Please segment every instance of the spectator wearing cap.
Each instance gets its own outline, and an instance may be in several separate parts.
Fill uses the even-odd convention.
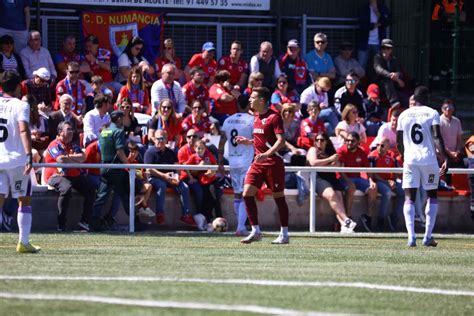
[[[445,99],[441,107],[442,114],[440,117],[440,130],[444,143],[446,153],[448,157],[448,162],[450,167],[464,168],[463,157],[464,159],[463,150],[464,146],[463,137],[463,131],[461,121],[454,115],[455,107],[453,101],[449,99]],[[452,175],[447,173],[446,178],[447,185],[451,186],[452,182]]]
[[[112,102],[111,97],[107,95],[102,93],[98,93],[94,98],[94,109],[86,113],[83,120],[84,128],[84,132],[83,143],[84,149],[91,142],[99,138],[100,131],[105,127],[109,125],[111,121],[109,113],[112,107],[111,106]]]
[[[40,68],[46,68],[50,73],[50,83],[52,84],[56,81],[57,73],[52,59],[49,51],[45,48],[41,46],[41,36],[40,32],[36,31],[30,31],[28,39],[28,46],[22,49],[20,54],[25,70],[27,78],[32,78],[34,71]]]
[[[113,80],[111,69],[111,53],[109,50],[99,47],[99,40],[97,36],[93,35],[88,35],[84,40],[84,57],[83,64],[88,64],[90,71],[86,74],[86,78],[92,80],[92,76],[101,76],[104,83],[107,87],[111,89],[116,96],[120,90],[121,86],[120,84]]]
[[[133,66],[138,66],[143,73],[154,74],[154,67],[151,67],[147,59],[143,55],[144,47],[145,43],[143,39],[138,36],[134,36],[128,43],[124,51],[119,57],[117,62],[119,70],[116,79],[122,85],[126,84],[129,73]]]
[[[357,60],[352,57],[353,47],[350,42],[343,42],[340,47],[340,53],[334,60],[336,71],[336,75],[337,77],[336,81],[336,85],[344,84],[347,75],[352,72],[356,74],[359,78],[363,78],[365,75],[365,69],[361,66]]]
[[[369,59],[376,54],[379,53],[381,40],[386,37],[386,28],[391,24],[391,17],[388,9],[383,0],[369,0],[362,8],[359,15],[359,35],[358,56],[358,60],[361,66],[366,69]]]
[[[326,51],[327,46],[328,42],[326,34],[322,33],[317,33],[314,37],[314,45],[315,49],[307,53],[305,57],[309,72],[310,72],[313,78],[313,81],[315,81],[320,77],[326,77],[332,80],[336,79],[336,70],[332,58]]]
[[[363,101],[363,105],[365,112],[364,124],[366,128],[367,136],[376,136],[379,129],[383,123],[383,109],[380,103],[380,97],[379,88],[377,84],[370,84],[367,89],[367,97]]]
[[[52,186],[59,193],[58,204],[58,230],[63,232],[66,228],[67,215],[69,208],[70,200],[72,196],[72,189],[78,191],[83,197],[83,209],[81,219],[78,225],[85,230],[89,230],[89,225],[92,208],[95,196],[95,190],[91,181],[81,169],[75,168],[45,168],[45,178],[48,185]],[[58,136],[50,143],[45,153],[45,163],[83,163],[85,160],[85,155],[77,144],[73,144],[74,127],[70,122],[64,121],[57,126]]]
[[[183,116],[183,113],[185,113],[186,107],[186,103],[185,96],[182,91],[179,83],[174,80],[175,74],[177,70],[175,65],[170,63],[163,66],[161,73],[161,79],[158,80],[152,85],[150,94],[151,98],[152,116],[156,113],[159,108],[160,104],[163,100],[168,99],[172,101],[174,112],[179,114],[179,117]]]
[[[16,39],[15,48],[17,52],[21,52],[21,50],[27,46],[28,36],[28,31],[30,27],[30,8],[32,4],[32,0],[17,0],[13,1],[0,1],[0,36],[8,35]]]
[[[90,72],[90,68],[88,64],[82,65],[83,57],[76,52],[76,39],[74,35],[69,34],[65,36],[62,42],[62,48],[60,52],[58,52],[54,58],[55,65],[58,75],[57,80],[61,80],[65,78],[67,74],[67,67],[68,63],[75,61],[81,65],[80,70],[80,74],[82,79],[84,74]]]
[[[3,35],[0,39],[0,74],[6,71],[13,71],[17,73],[22,79],[26,79],[26,74],[21,58],[14,50],[14,43],[13,38],[9,35]]]
[[[375,55],[374,60],[374,68],[376,75],[376,80],[380,88],[383,88],[386,97],[390,103],[392,105],[396,104],[399,99],[397,88],[403,88],[405,84],[401,77],[401,69],[397,58],[393,54],[394,45],[392,39],[383,39],[381,45],[381,52]]]
[[[363,94],[357,87],[359,83],[359,76],[355,72],[351,72],[346,75],[345,80],[345,85],[337,90],[334,96],[334,106],[340,117],[344,109],[347,104],[351,104],[355,105],[358,111],[358,115],[360,119],[365,119],[366,113],[365,109],[363,105]]]
[[[33,72],[33,78],[24,80],[21,84],[21,91],[23,96],[30,94],[34,96],[38,103],[38,108],[40,113],[48,115],[51,110],[52,106],[52,95],[50,85],[50,75],[49,71],[45,68],[39,68]]]
[[[281,73],[278,61],[273,55],[273,47],[271,43],[267,41],[260,43],[260,48],[259,53],[251,58],[250,65],[250,72],[253,73],[259,72],[263,74],[263,81],[262,86],[268,88],[271,92],[275,88],[276,82]]]
[[[288,86],[296,90],[300,94],[310,84],[311,80],[309,74],[307,65],[305,61],[301,56],[301,52],[298,41],[296,39],[292,39],[288,41],[287,50],[285,54],[279,59],[279,63],[281,71],[286,74],[288,82]]]
[[[230,49],[230,55],[221,57],[218,63],[218,70],[228,70],[231,76],[230,81],[231,85],[237,86],[241,89],[243,89],[247,82],[249,67],[248,63],[242,58],[243,49],[242,48],[242,43],[238,41],[232,41]]]
[[[184,70],[185,76],[187,82],[191,80],[190,73],[190,69],[197,66],[201,67],[205,74],[205,78],[204,82],[209,88],[214,82],[214,78],[216,73],[217,67],[217,63],[214,58],[215,56],[215,47],[213,42],[205,42],[202,47],[201,53],[197,53],[193,55]]]
[[[306,109],[310,102],[315,101],[319,106],[321,110],[319,116],[324,122],[325,127],[328,135],[333,135],[336,127],[339,122],[335,109],[331,106],[329,106],[328,96],[327,92],[331,89],[332,85],[330,79],[326,77],[321,77],[312,85],[305,89],[301,95],[300,101],[301,103],[301,109],[303,116],[307,116],[307,112]]]
[[[119,196],[123,207],[127,214],[129,213],[129,195],[130,189],[128,172],[124,169],[102,169],[101,177],[101,181],[93,207],[91,224],[90,227],[92,231],[103,231],[112,225],[114,221],[112,215],[103,216],[102,211],[112,189],[113,189],[115,194]],[[103,129],[99,137],[99,145],[101,153],[101,163],[128,164],[128,158],[125,153],[126,143],[125,133],[123,129],[123,123],[124,111],[116,110],[110,114],[111,120],[111,124]],[[142,188],[136,182],[136,191],[140,193]],[[138,223],[138,218],[135,216],[135,223]]]

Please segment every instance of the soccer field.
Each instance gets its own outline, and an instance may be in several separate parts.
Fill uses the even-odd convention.
[[[276,234],[266,234],[261,242],[245,245],[239,243],[239,239],[231,234],[205,233],[101,234],[72,233],[68,234],[32,234],[32,241],[44,249],[38,254],[17,254],[14,249],[17,239],[17,234],[0,234],[0,315],[248,315],[261,314],[284,315],[355,314],[474,315],[474,236],[450,235],[436,236],[439,243],[437,248],[422,248],[420,239],[418,248],[407,248],[404,234],[358,234],[348,237],[331,233],[311,235],[304,233],[292,234],[290,245],[270,245]]]

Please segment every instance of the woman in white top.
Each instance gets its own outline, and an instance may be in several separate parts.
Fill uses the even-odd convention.
[[[356,106],[352,104],[347,104],[344,109],[342,113],[342,120],[337,125],[335,129],[335,133],[338,138],[338,143],[342,145],[348,136],[350,132],[355,132],[359,134],[360,138],[360,143],[366,143],[367,141],[366,130],[363,124],[360,123],[358,117],[358,111]]]
[[[128,43],[125,49],[118,59],[118,65],[119,69],[116,80],[122,84],[126,84],[131,68],[138,65],[141,68],[142,72],[146,72],[150,75],[154,73],[153,67],[150,67],[149,63],[143,55],[144,40],[138,36],[134,36]]]

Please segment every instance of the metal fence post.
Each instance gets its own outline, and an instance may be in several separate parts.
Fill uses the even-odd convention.
[[[314,171],[310,171],[310,233],[315,233],[316,217],[316,172]]]
[[[129,232],[134,232],[135,230],[135,185],[136,169],[134,168],[130,168],[129,171],[129,186],[130,190],[129,197]]]

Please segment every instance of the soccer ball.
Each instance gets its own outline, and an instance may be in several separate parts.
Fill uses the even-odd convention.
[[[222,217],[219,217],[215,219],[214,220],[212,223],[213,228],[215,232],[223,232],[227,231],[228,227],[228,224],[226,219]]]

